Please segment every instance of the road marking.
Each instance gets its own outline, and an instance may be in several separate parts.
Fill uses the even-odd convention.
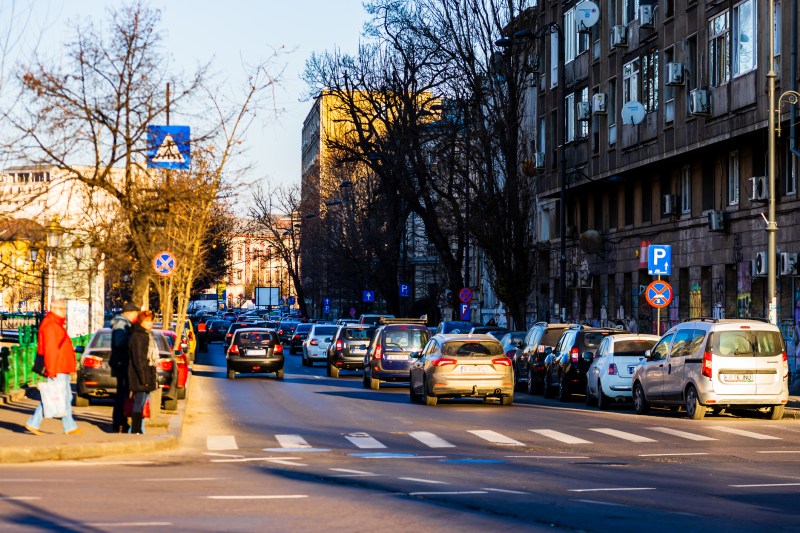
[[[154,464],[154,461],[65,461],[58,463],[58,466],[137,466]]]
[[[268,461],[272,459],[277,459],[270,457],[252,457],[248,458],[224,459],[213,459],[209,462],[216,463],[226,463],[249,462],[264,461]],[[287,458],[279,458],[282,460],[296,460],[299,458]]]
[[[357,476],[378,476],[381,474],[377,474],[370,472],[350,469],[336,468],[330,468],[331,471],[340,472],[346,474]]]
[[[713,441],[717,440],[717,439],[703,435],[662,427],[652,427],[648,429],[675,436],[695,441]]]
[[[447,441],[430,432],[422,431],[416,432],[409,432],[408,435],[431,448],[443,448],[454,447],[456,446]]]
[[[230,495],[228,496],[206,496],[207,499],[224,500],[260,500],[283,499],[300,499],[307,498],[309,495]]]
[[[671,453],[649,454],[640,454],[639,457],[658,457],[681,456],[698,456],[709,455],[708,453],[699,452],[695,453]]]
[[[565,443],[570,444],[592,444],[592,442],[563,433],[558,431],[545,429],[537,430],[532,429],[528,431]]]
[[[424,479],[409,477],[401,477],[397,479],[403,480],[422,483],[433,484],[447,484],[449,483],[441,481]]]
[[[800,486],[800,483],[784,483],[780,484],[749,484],[733,485],[729,485],[730,487],[741,488],[745,488],[768,487],[779,487],[796,486]]]
[[[237,450],[238,446],[234,435],[214,435],[212,436],[207,436],[206,442],[206,446],[208,450],[214,451]]]
[[[267,458],[266,461],[273,463],[289,466],[308,466],[307,464],[294,462],[297,460],[287,459]]]
[[[473,434],[480,438],[495,444],[518,446],[525,446],[522,442],[516,440],[491,430],[468,430],[468,432]]]
[[[166,477],[164,478],[143,478],[142,481],[149,482],[173,482],[188,481],[192,482],[199,481],[214,481],[216,480],[229,479],[225,477],[208,477],[186,478],[180,478]]]
[[[414,454],[388,453],[353,453],[355,454],[348,454],[353,457],[358,457],[372,459],[439,459],[447,457],[442,455],[432,456],[421,456]]]
[[[234,458],[240,458],[244,456],[237,454],[211,453],[213,452],[205,452],[202,454],[209,456],[223,457]]]
[[[345,436],[351,443],[361,449],[365,449],[386,448],[386,446],[366,433],[362,432],[357,432]]]
[[[767,454],[800,454],[800,450],[775,450],[771,451],[756,451],[756,453]]]
[[[719,426],[708,426],[713,429],[729,433],[761,440],[782,440],[781,438],[748,431],[734,428],[723,427]]]
[[[510,456],[504,456],[507,458],[522,458],[543,459],[589,459],[589,456],[547,456],[525,455],[512,455]]]
[[[494,492],[512,494],[518,494],[522,495],[529,494],[528,492],[509,490],[506,489],[488,488],[481,489],[490,492]]]
[[[121,522],[117,523],[89,523],[84,525],[97,528],[110,527],[166,527],[174,525],[169,522]]]
[[[276,439],[282,448],[305,449],[313,448],[304,438],[299,435],[275,435]]]
[[[600,492],[623,491],[639,491],[656,490],[656,488],[642,487],[629,487],[625,488],[624,487],[620,488],[605,488],[583,489],[569,489],[568,492],[580,492],[578,493],[587,492]]]
[[[634,434],[613,429],[609,428],[594,428],[590,431],[593,431],[633,442],[641,443],[652,442],[657,442],[656,440]]]
[[[466,495],[483,494],[487,494],[487,491],[445,491],[441,492],[412,492],[407,494],[410,496],[416,496],[439,495]]]
[[[578,499],[573,501],[598,505],[601,505],[617,507],[629,507],[629,506],[621,504],[616,503],[606,502],[591,500],[582,499]]]
[[[29,496],[18,496],[14,497],[0,497],[0,501],[24,501],[39,500],[43,499],[41,497]]]

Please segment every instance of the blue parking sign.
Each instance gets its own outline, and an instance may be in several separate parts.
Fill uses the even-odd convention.
[[[399,286],[399,296],[402,297],[409,297],[410,295],[410,288],[409,284],[403,283],[402,282]]]
[[[671,255],[671,245],[651,245],[648,248],[648,275],[671,275],[672,266]]]
[[[471,309],[468,303],[460,303],[460,311],[459,315],[461,321],[471,321]]]

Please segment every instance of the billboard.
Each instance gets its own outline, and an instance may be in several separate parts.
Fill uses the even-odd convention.
[[[272,307],[280,305],[280,301],[279,287],[255,287],[255,305],[258,307]]]

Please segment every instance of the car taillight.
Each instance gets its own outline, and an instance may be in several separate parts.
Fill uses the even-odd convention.
[[[239,352],[239,350],[238,345],[234,344],[229,348],[229,353],[234,354],[238,354]]]
[[[279,343],[278,343],[273,346],[273,355],[278,354],[282,354],[283,352],[282,345]]]
[[[441,358],[434,361],[432,362],[433,366],[440,367],[442,366],[453,365],[457,364],[457,360],[449,358]]]
[[[314,338],[309,341],[309,344],[314,346],[318,346],[319,342],[318,343],[318,339]]]
[[[300,335],[299,334],[295,334],[294,336],[293,334],[292,340],[298,340],[300,339]]]
[[[706,377],[711,378],[712,376],[712,353],[707,351],[703,355],[701,374]]]
[[[496,358],[492,360],[492,364],[496,365],[507,366],[511,366],[511,362],[509,358],[505,357],[499,357],[501,358]]]
[[[379,345],[377,345],[373,351],[372,356],[373,359],[381,359],[382,355],[382,347],[379,343]]]
[[[157,367],[159,370],[166,371],[171,371],[173,367],[173,364],[171,359],[167,359],[163,358],[157,362]]]
[[[82,363],[85,368],[102,368],[102,358],[97,357],[89,355],[84,355],[82,359]]]
[[[284,333],[285,332],[281,329],[279,329],[278,332],[279,335],[283,335]]]
[[[579,362],[579,352],[577,347],[575,347],[571,349],[570,354],[570,358],[573,363],[575,363]]]
[[[340,339],[338,339],[335,344],[335,350],[338,351],[342,351],[343,349],[343,341]]]
[[[783,378],[787,378],[789,374],[789,369],[787,353],[783,351],[782,356]]]
[[[206,325],[205,323],[201,323],[199,324],[198,325],[198,332],[202,333],[206,332]]]
[[[618,374],[618,370],[616,365],[615,363],[611,363],[608,368],[608,374],[611,375],[616,375]]]

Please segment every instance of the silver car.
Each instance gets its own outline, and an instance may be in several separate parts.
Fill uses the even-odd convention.
[[[476,334],[438,334],[431,339],[421,353],[412,353],[413,361],[410,370],[410,398],[413,403],[425,401],[426,405],[435,406],[440,398],[476,397],[489,398],[498,398],[503,405],[512,405],[514,382],[511,361],[506,355],[499,341],[490,335]]]
[[[327,349],[339,326],[333,325],[328,325],[314,324],[308,333],[307,337],[302,345],[302,364],[305,366],[312,366],[315,361],[327,362]]]

